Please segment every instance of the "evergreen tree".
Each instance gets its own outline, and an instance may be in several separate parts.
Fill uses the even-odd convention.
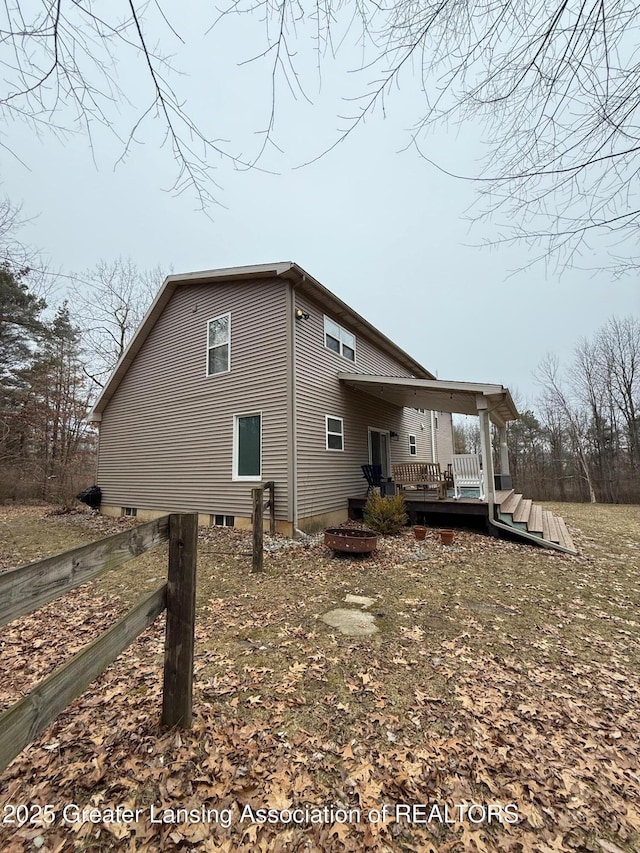
[[[40,314],[46,303],[31,293],[25,280],[29,271],[25,269],[15,272],[7,262],[0,264],[0,469],[5,483],[16,480],[24,446],[22,407],[24,384],[19,372],[28,365],[36,345],[36,340],[45,328],[40,319]]]
[[[26,460],[31,479],[39,485],[40,495],[43,499],[67,499],[72,488],[73,475],[81,461],[83,444],[88,438],[85,418],[89,403],[88,383],[81,366],[80,330],[72,324],[67,302],[58,308],[53,320],[42,336],[29,367],[20,372],[24,384],[21,415],[26,436]]]

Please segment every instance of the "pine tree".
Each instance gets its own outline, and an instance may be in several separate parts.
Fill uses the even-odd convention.
[[[8,263],[0,263],[0,481],[4,486],[0,497],[15,496],[14,486],[20,478],[25,446],[22,412],[25,386],[20,374],[30,362],[37,338],[45,329],[39,317],[46,303],[30,292],[26,281],[28,270],[14,271]]]
[[[74,477],[82,463],[83,451],[91,452],[91,441],[84,418],[88,409],[90,394],[86,377],[81,369],[80,332],[71,321],[68,305],[66,301],[57,311],[53,320],[42,335],[29,367],[20,373],[24,385],[21,412],[22,427],[26,437],[24,458],[31,480],[39,486],[39,496],[43,499],[69,500],[74,490]]]

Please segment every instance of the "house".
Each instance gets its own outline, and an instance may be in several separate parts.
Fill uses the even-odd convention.
[[[206,271],[168,277],[101,394],[89,419],[100,426],[97,480],[103,495],[102,511],[111,515],[135,515],[146,520],[171,511],[198,512],[200,523],[251,526],[251,488],[267,480],[275,483],[275,513],[278,531],[291,536],[297,529],[309,532],[345,521],[350,497],[364,492],[362,463],[378,463],[388,478],[393,464],[412,461],[439,461],[444,468],[453,456],[452,411],[480,413],[484,449],[490,448],[489,420],[501,430],[503,474],[508,475],[504,427],[507,420],[518,416],[507,389],[501,386],[442,382],[296,264],[288,262]],[[495,500],[491,452],[485,453],[489,503]]]

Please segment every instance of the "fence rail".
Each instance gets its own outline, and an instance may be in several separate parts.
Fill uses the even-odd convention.
[[[197,514],[173,514],[124,532],[37,562],[0,574],[0,626],[20,616],[32,612],[105,571],[118,567],[164,542],[169,542],[168,581],[137,604],[115,624],[39,684],[28,694],[0,715],[0,772],[75,698],[166,609],[167,613],[165,647],[162,724],[187,728],[191,726],[197,542]]]

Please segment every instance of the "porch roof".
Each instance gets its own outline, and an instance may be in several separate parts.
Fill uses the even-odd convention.
[[[399,377],[345,372],[340,372],[337,377],[350,387],[398,406],[409,408],[422,408],[433,411],[478,415],[478,408],[488,408],[490,417],[497,422],[504,422],[517,419],[519,415],[508,389],[500,385]]]

